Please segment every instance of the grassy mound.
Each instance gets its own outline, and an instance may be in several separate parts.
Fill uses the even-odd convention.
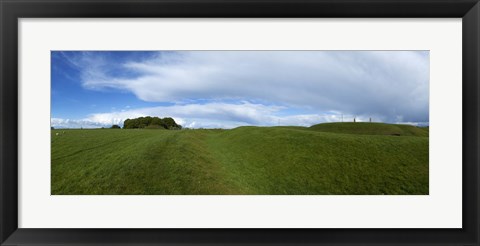
[[[234,181],[237,187],[241,188],[241,193],[250,194],[428,194],[428,138],[418,137],[404,137],[339,134],[278,127],[265,128],[257,127],[242,127],[219,134],[210,140],[211,149],[229,175],[228,179]]]
[[[428,130],[421,128],[409,125],[390,124],[380,123],[371,123],[359,122],[355,123],[351,122],[345,123],[324,123],[311,126],[310,129],[316,131],[338,133],[350,134],[373,135],[380,135],[403,136],[409,136],[428,137]]]
[[[365,130],[358,134],[341,134],[300,127],[241,127],[231,130],[194,130],[172,131],[144,130],[52,130],[52,183],[51,190],[52,194],[211,194],[259,194],[264,195],[293,194],[428,194],[428,137],[417,137],[414,130],[404,137],[390,136],[391,130],[374,135]],[[406,134],[410,131],[404,130],[400,134]]]

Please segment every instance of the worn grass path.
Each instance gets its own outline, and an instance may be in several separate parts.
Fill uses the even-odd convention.
[[[121,130],[109,129],[87,130],[52,130],[52,152],[51,187],[52,194],[178,194],[260,194],[264,195],[289,194],[428,194],[428,131],[408,128],[397,137],[398,131],[395,127],[394,135],[383,127],[376,135],[347,131],[337,124],[336,129],[325,130],[328,126],[321,129],[296,127],[242,127],[230,130],[184,130],[180,131],[158,130]],[[373,130],[366,126],[368,133]]]

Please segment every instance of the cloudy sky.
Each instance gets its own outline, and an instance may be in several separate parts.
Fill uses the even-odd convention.
[[[123,125],[124,119],[145,116],[172,117],[182,126],[193,128],[231,128],[244,125],[270,126],[283,125],[308,126],[324,122],[346,121],[367,121],[371,118],[377,122],[421,124],[429,124],[429,51],[163,51],[51,51],[52,103],[52,127],[82,128],[108,127],[114,124]]]

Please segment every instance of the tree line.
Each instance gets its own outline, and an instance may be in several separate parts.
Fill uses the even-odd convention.
[[[149,116],[145,117],[141,117],[133,119],[125,119],[123,128],[126,129],[144,128],[151,129],[160,129],[165,128],[163,129],[177,130],[182,129],[182,126],[177,124],[174,120],[173,118],[169,117],[162,118],[156,117],[152,117]]]

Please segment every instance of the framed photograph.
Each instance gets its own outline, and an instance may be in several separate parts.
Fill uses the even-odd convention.
[[[170,245],[190,244],[215,245],[366,245],[479,245],[479,86],[480,6],[477,0],[353,1],[302,1],[282,0],[260,1],[172,1],[166,0],[126,1],[52,0],[22,1],[0,0],[1,24],[1,128],[0,245],[86,245],[147,244]]]

